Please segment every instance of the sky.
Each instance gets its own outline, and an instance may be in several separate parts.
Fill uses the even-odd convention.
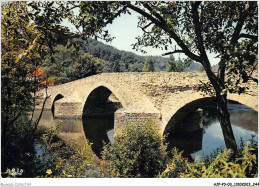
[[[114,22],[106,27],[111,35],[116,37],[111,43],[107,42],[103,42],[105,43],[113,46],[117,48],[118,49],[133,52],[139,55],[155,55],[160,56],[164,53],[166,52],[159,49],[151,48],[153,47],[147,47],[143,49],[148,52],[145,54],[137,51],[133,49],[131,45],[135,43],[138,40],[134,39],[138,36],[141,36],[143,32],[142,31],[141,29],[137,27],[138,20],[137,16],[139,16],[139,14],[134,12],[135,11],[131,11],[131,15],[127,14],[124,14],[114,20]]]
[[[138,36],[142,35],[142,31],[141,29],[137,27],[138,19],[139,14],[133,11],[130,11],[131,15],[127,14],[123,14],[119,17],[114,20],[112,24],[107,25],[106,30],[108,30],[111,35],[112,36],[116,38],[111,42],[106,42],[102,40],[101,42],[112,46],[120,50],[122,50],[132,52],[138,55],[155,56],[160,56],[164,53],[169,52],[173,51],[170,47],[168,51],[165,50],[157,49],[150,47],[145,47],[144,49],[147,53],[143,54],[145,53],[137,52],[136,50],[132,49],[132,44],[133,44],[138,40],[134,39]],[[220,59],[213,58],[217,55],[215,54],[210,54],[208,51],[207,53],[210,61],[212,65],[217,64],[219,60]],[[186,58],[184,54],[174,54],[175,59],[177,59],[180,55],[180,58]],[[64,24],[68,25],[72,25],[65,21]],[[172,46],[174,49],[175,44],[173,42]]]

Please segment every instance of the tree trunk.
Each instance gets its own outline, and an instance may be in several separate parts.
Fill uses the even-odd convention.
[[[217,107],[219,118],[220,123],[222,130],[226,146],[228,149],[232,149],[234,153],[237,153],[238,151],[237,145],[235,139],[231,125],[229,111],[228,113],[227,106],[227,96],[226,94],[222,95],[219,93],[216,94],[217,103]]]
[[[235,139],[231,125],[229,111],[228,113],[227,106],[227,94],[221,94],[222,89],[224,86],[222,85],[220,85],[224,83],[224,75],[222,78],[223,79],[221,82],[219,78],[217,78],[211,70],[209,63],[201,63],[204,64],[204,68],[210,81],[213,86],[216,93],[217,107],[218,114],[220,123],[222,130],[223,135],[226,147],[229,149],[232,149],[234,153],[237,153],[238,151],[237,145]]]

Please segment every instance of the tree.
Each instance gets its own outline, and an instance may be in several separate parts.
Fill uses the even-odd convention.
[[[120,67],[119,60],[118,62],[117,60],[113,62],[112,65],[112,72],[120,72]]]
[[[175,61],[175,59],[171,53],[169,60],[168,59],[168,63],[166,69],[167,72],[182,72],[194,62],[189,59],[180,59],[180,56],[177,61],[176,59]]]
[[[102,71],[101,63],[97,60],[91,55],[87,53],[85,53],[81,50],[77,51],[72,45],[70,48],[62,45],[58,45],[55,49],[56,52],[52,57],[55,62],[55,63],[51,62],[51,58],[47,58],[42,66],[43,72],[47,74],[48,74],[49,79],[54,79],[55,76],[56,78],[56,82],[64,83],[82,78],[99,73]]]
[[[167,161],[166,145],[163,144],[163,137],[159,134],[158,127],[154,123],[150,122],[145,122],[147,123],[129,124],[122,127],[122,131],[115,138],[115,143],[106,145],[102,154],[103,158],[110,161],[112,165],[112,168],[115,172],[117,176],[115,177],[150,177],[148,178],[155,177],[161,172],[165,169]]]
[[[52,54],[52,47],[65,35],[63,42],[70,37],[66,36],[68,30],[58,26],[52,16],[54,12],[46,11],[42,13],[35,11],[30,7],[28,2],[5,2],[1,4],[1,157],[3,161],[1,165],[2,170],[6,170],[7,167],[18,167],[25,169],[30,173],[27,169],[30,158],[25,154],[28,150],[33,149],[33,145],[34,133],[37,128],[39,120],[33,121],[33,112],[36,101],[36,92],[39,85],[39,81],[36,77],[36,72],[45,57]],[[26,115],[28,116],[29,112],[32,112],[31,120],[22,118]],[[50,5],[50,2],[42,4]],[[45,14],[50,14],[47,18]],[[46,28],[52,28],[47,31]],[[45,20],[50,19],[51,21]]]
[[[1,69],[2,76],[1,79],[1,100],[2,98],[1,122],[2,126],[1,131],[3,145],[12,144],[9,140],[13,138],[14,125],[21,115],[28,114],[29,111],[33,111],[35,103],[35,93],[37,90],[40,82],[36,79],[35,72],[40,66],[45,58],[52,55],[54,53],[53,49],[58,43],[62,44],[66,44],[69,39],[75,35],[69,33],[68,28],[61,26],[60,23],[62,18],[69,17],[69,13],[62,11],[61,6],[55,6],[53,2],[6,2],[1,4]],[[37,127],[37,120],[35,123],[31,120],[26,129],[29,131],[23,140],[19,144],[24,144],[30,137]],[[5,148],[10,149],[7,145]],[[59,5],[66,5],[62,3]],[[45,9],[45,11],[40,10]]]
[[[251,80],[259,82],[251,76],[256,67],[257,45],[258,18],[257,9],[257,2],[236,1],[220,2],[203,2],[199,1],[191,2],[162,2],[158,1],[148,2],[102,2],[98,2],[80,2],[79,5],[81,10],[80,19],[78,24],[82,26],[84,31],[90,34],[108,41],[114,39],[109,35],[108,31],[103,29],[106,25],[122,14],[130,14],[129,9],[140,14],[138,26],[142,29],[143,35],[138,37],[134,47],[136,49],[144,52],[143,47],[150,46],[167,50],[175,41],[177,46],[174,51],[165,54],[183,53],[191,59],[202,64],[209,79],[212,88],[216,97],[220,122],[227,148],[237,151],[237,147],[230,122],[229,115],[227,108],[227,92],[236,92],[241,93],[245,90],[243,83]],[[217,75],[212,72],[209,58],[207,52],[215,53],[220,58],[219,63],[219,69]],[[92,15],[91,19],[84,19]]]
[[[166,71],[169,72],[174,72],[176,69],[176,64],[175,59],[173,55],[170,55],[169,59],[168,60],[167,66],[166,67]]]
[[[154,72],[155,71],[152,59],[149,55],[149,57],[147,57],[146,62],[145,60],[144,66],[142,70],[144,72]]]

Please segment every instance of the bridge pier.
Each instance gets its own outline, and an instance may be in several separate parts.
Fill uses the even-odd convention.
[[[135,112],[126,111],[122,108],[123,109],[120,109],[115,112],[114,121],[114,127],[115,135],[120,132],[123,125],[127,125],[132,124],[150,122],[148,121],[154,122],[156,126],[160,129],[161,125],[161,120],[160,118],[161,114],[159,113],[139,112],[135,111]]]
[[[69,98],[62,98],[54,103],[54,118],[71,119],[81,119],[82,117],[82,102],[78,101],[73,101]]]

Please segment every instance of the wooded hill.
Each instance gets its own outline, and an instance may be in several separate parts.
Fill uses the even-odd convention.
[[[79,50],[76,50],[75,46],[65,47],[67,46],[58,45],[55,49],[55,54],[51,58],[47,58],[43,64],[40,69],[43,74],[48,75],[48,82],[55,84],[65,83],[99,73],[106,72],[142,72],[145,62],[148,56],[140,56],[130,52],[119,50],[109,45],[104,44],[101,42],[90,38],[87,42],[80,40],[75,41],[80,44]],[[153,63],[154,71],[166,71],[166,66],[168,62],[168,58],[157,56],[151,56]],[[200,71],[201,69],[201,65],[197,63],[192,63],[192,61],[190,66],[184,69],[184,71]],[[179,65],[183,63],[181,59],[176,59],[175,63]],[[182,69],[177,71],[183,71]]]
[[[108,45],[105,44],[99,41],[93,39],[89,39],[88,44],[89,45],[85,45],[82,49],[83,51],[92,55],[99,60],[102,64],[103,68],[103,72],[141,72],[145,61],[148,56],[142,56],[134,54],[134,53],[116,49],[115,47]],[[165,71],[166,69],[166,65],[168,61],[168,58],[163,57],[159,56],[151,56],[152,60],[154,63],[155,71]],[[185,71],[197,71],[200,69],[201,65],[197,63],[193,63],[190,67],[186,68]]]

